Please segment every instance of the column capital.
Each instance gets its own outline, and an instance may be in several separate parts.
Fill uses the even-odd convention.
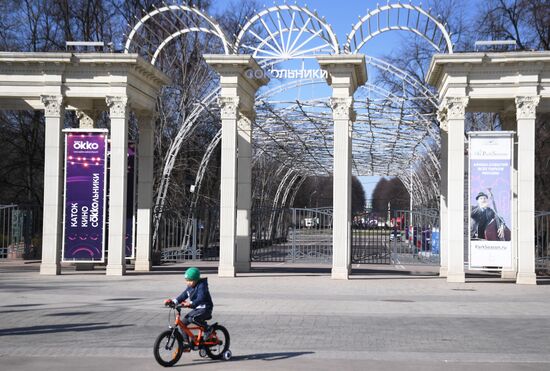
[[[59,95],[41,95],[41,101],[44,105],[45,109],[45,116],[56,117],[60,117],[64,108],[63,105],[63,96]]]
[[[111,118],[115,117],[120,118],[124,118],[127,114],[128,98],[125,96],[106,96],[106,103],[109,108],[110,112],[109,113]]]
[[[517,119],[536,119],[536,109],[538,104],[540,100],[540,96],[536,95],[534,96],[518,96],[515,98],[516,108],[516,113]]]
[[[355,112],[353,109],[353,97],[331,97],[330,100],[330,105],[333,111],[333,115],[335,119],[344,119],[354,121],[355,117]]]
[[[229,97],[220,96],[218,99],[218,104],[220,108],[221,118],[224,119],[236,119],[238,114],[239,102],[240,100],[238,96],[233,97]]]
[[[469,97],[446,97],[444,103],[444,108],[447,120],[454,119],[464,119],[465,115],[465,111],[469,101]]]

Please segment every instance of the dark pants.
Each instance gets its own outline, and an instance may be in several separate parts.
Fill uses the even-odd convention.
[[[198,325],[202,327],[206,327],[206,320],[212,318],[212,309],[202,308],[200,309],[194,309],[186,314],[182,321],[186,325],[193,323]]]

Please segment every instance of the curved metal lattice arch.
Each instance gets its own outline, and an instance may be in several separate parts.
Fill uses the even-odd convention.
[[[165,156],[163,163],[163,169],[159,187],[155,201],[154,211],[153,246],[156,241],[160,218],[163,212],[167,194],[169,188],[171,175],[175,164],[176,159],[184,141],[193,131],[196,127],[196,122],[199,118],[217,99],[220,90],[218,87],[196,105],[190,113],[185,119],[181,125]]]
[[[154,10],[149,12],[139,19],[129,33],[124,48],[124,53],[139,52],[143,55],[148,55],[151,59],[151,64],[155,64],[159,54],[168,42],[181,35],[192,32],[202,32],[213,35],[220,39],[225,54],[229,54],[233,52],[233,48],[218,22],[206,13],[192,6],[182,5],[165,5],[159,8],[153,5]],[[153,26],[148,26],[150,22]]]
[[[246,53],[251,53],[253,57],[259,61],[260,65],[267,65],[290,59],[314,58],[317,54],[339,54],[339,46],[336,35],[329,24],[314,11],[310,11],[307,7],[294,4],[283,4],[264,9],[253,16],[244,24],[236,38],[235,49],[238,52],[242,50]]]
[[[284,4],[264,9],[248,20],[237,36],[235,45],[232,45],[217,22],[199,9],[183,5],[164,5],[143,16],[132,29],[125,46],[125,52],[140,51],[149,55],[154,65],[164,47],[179,36],[194,32],[202,32],[216,36],[221,40],[224,53],[249,52],[264,66],[293,58],[311,58],[321,53],[336,54],[340,52],[337,38],[330,25],[316,13],[303,6]],[[326,174],[333,167],[329,148],[332,132],[322,133],[332,121],[332,114],[327,100],[291,101],[286,109],[279,108],[283,102],[269,102],[269,98],[290,88],[326,82],[322,79],[303,79],[259,93],[257,109],[264,109],[264,114],[259,114],[259,119],[266,119],[264,123],[255,124],[255,131],[264,139],[255,149],[261,148],[268,141],[272,141],[271,147],[276,149],[273,156],[282,156],[281,163],[309,174],[321,171]],[[377,118],[378,122],[393,122],[398,131],[403,127],[415,125],[419,135],[409,136],[398,134],[397,139],[405,139],[400,149],[395,142],[382,144],[377,150],[380,154],[385,150],[391,151],[389,163],[383,169],[390,175],[398,175],[408,168],[412,168],[415,161],[430,161],[429,167],[439,174],[437,153],[439,142],[437,133],[429,118],[404,106],[403,99],[424,99],[436,108],[437,99],[429,88],[405,72],[386,62],[368,55],[367,64],[391,73],[402,80],[408,90],[400,96],[377,89],[380,99],[361,102],[356,99],[356,106],[372,105],[370,113],[357,115],[359,120],[372,126],[371,112],[387,110],[387,116]],[[401,30],[411,31],[423,37],[438,51],[445,50],[452,52],[451,38],[444,25],[419,7],[409,4],[396,3],[380,6],[370,12],[355,25],[344,49],[348,52],[357,52],[372,38],[386,31]],[[211,95],[199,103],[182,124],[164,160],[164,168],[155,209],[157,213],[162,211],[174,162],[184,140],[192,133],[197,120],[205,111],[217,109],[215,101],[220,89],[216,89]],[[202,174],[200,170],[196,177],[195,188],[199,191]],[[414,174],[411,184],[424,187]],[[268,127],[275,122],[281,129],[278,133]],[[303,128],[295,129],[291,122],[299,123]],[[306,137],[300,137],[309,129],[313,131]],[[282,141],[283,134],[294,139]],[[399,156],[405,157],[406,161],[398,161]],[[370,84],[369,89],[374,91],[375,87]],[[436,142],[435,146],[430,146],[430,141]],[[427,187],[435,189],[433,184]]]
[[[399,2],[380,6],[369,12],[355,24],[347,38],[344,50],[353,54],[358,53],[368,41],[385,32],[395,30],[410,31],[424,38],[433,48],[439,52],[444,52],[453,53],[453,45],[450,34],[447,30],[444,24],[420,7],[412,4],[404,4]]]

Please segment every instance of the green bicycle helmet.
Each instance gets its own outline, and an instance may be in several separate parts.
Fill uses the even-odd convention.
[[[198,281],[200,278],[200,271],[198,268],[194,267],[191,267],[187,269],[184,275],[185,279],[191,281]]]

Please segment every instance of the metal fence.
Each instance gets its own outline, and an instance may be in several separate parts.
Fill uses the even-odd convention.
[[[423,209],[410,211],[406,210],[396,211],[394,215],[395,224],[392,227],[391,243],[392,259],[392,264],[411,265],[417,264],[426,265],[440,265],[439,216],[439,210],[435,209]]]
[[[439,219],[438,210],[393,211],[390,218],[377,217],[373,214],[363,213],[354,217],[352,231],[352,262],[367,264],[439,264]],[[332,259],[332,227],[333,223],[332,208],[307,209],[291,208],[277,209],[252,209],[251,232],[251,261],[266,262],[291,262],[330,263]],[[165,211],[160,221],[159,234],[154,249],[161,251],[161,261],[202,260],[219,260],[219,208],[197,209],[186,214],[174,211]],[[42,235],[42,208],[38,205],[0,205],[0,259],[13,258],[39,259],[41,255]],[[535,250],[537,274],[550,274],[550,211],[537,211],[535,215]]]
[[[537,211],[535,214],[535,261],[537,274],[546,275],[550,274],[550,211]]]
[[[421,210],[402,210],[379,213],[370,211],[357,214],[353,217],[352,238],[352,263],[357,264],[434,265],[439,265],[439,210],[427,209]]]
[[[219,208],[206,208],[204,209],[198,209],[193,212],[184,214],[176,211],[165,211],[162,216],[159,223],[158,236],[155,243],[154,249],[161,252],[161,261],[207,260],[218,260],[219,256]]]
[[[0,205],[0,259],[17,259],[21,258],[28,259],[37,259],[41,258],[42,234],[42,210],[40,206],[34,205]]]
[[[316,208],[312,209],[298,208],[291,208],[277,209],[265,208],[253,210],[252,215],[252,228],[251,261],[266,262],[296,262],[319,263],[330,263],[332,259],[332,208]]]

